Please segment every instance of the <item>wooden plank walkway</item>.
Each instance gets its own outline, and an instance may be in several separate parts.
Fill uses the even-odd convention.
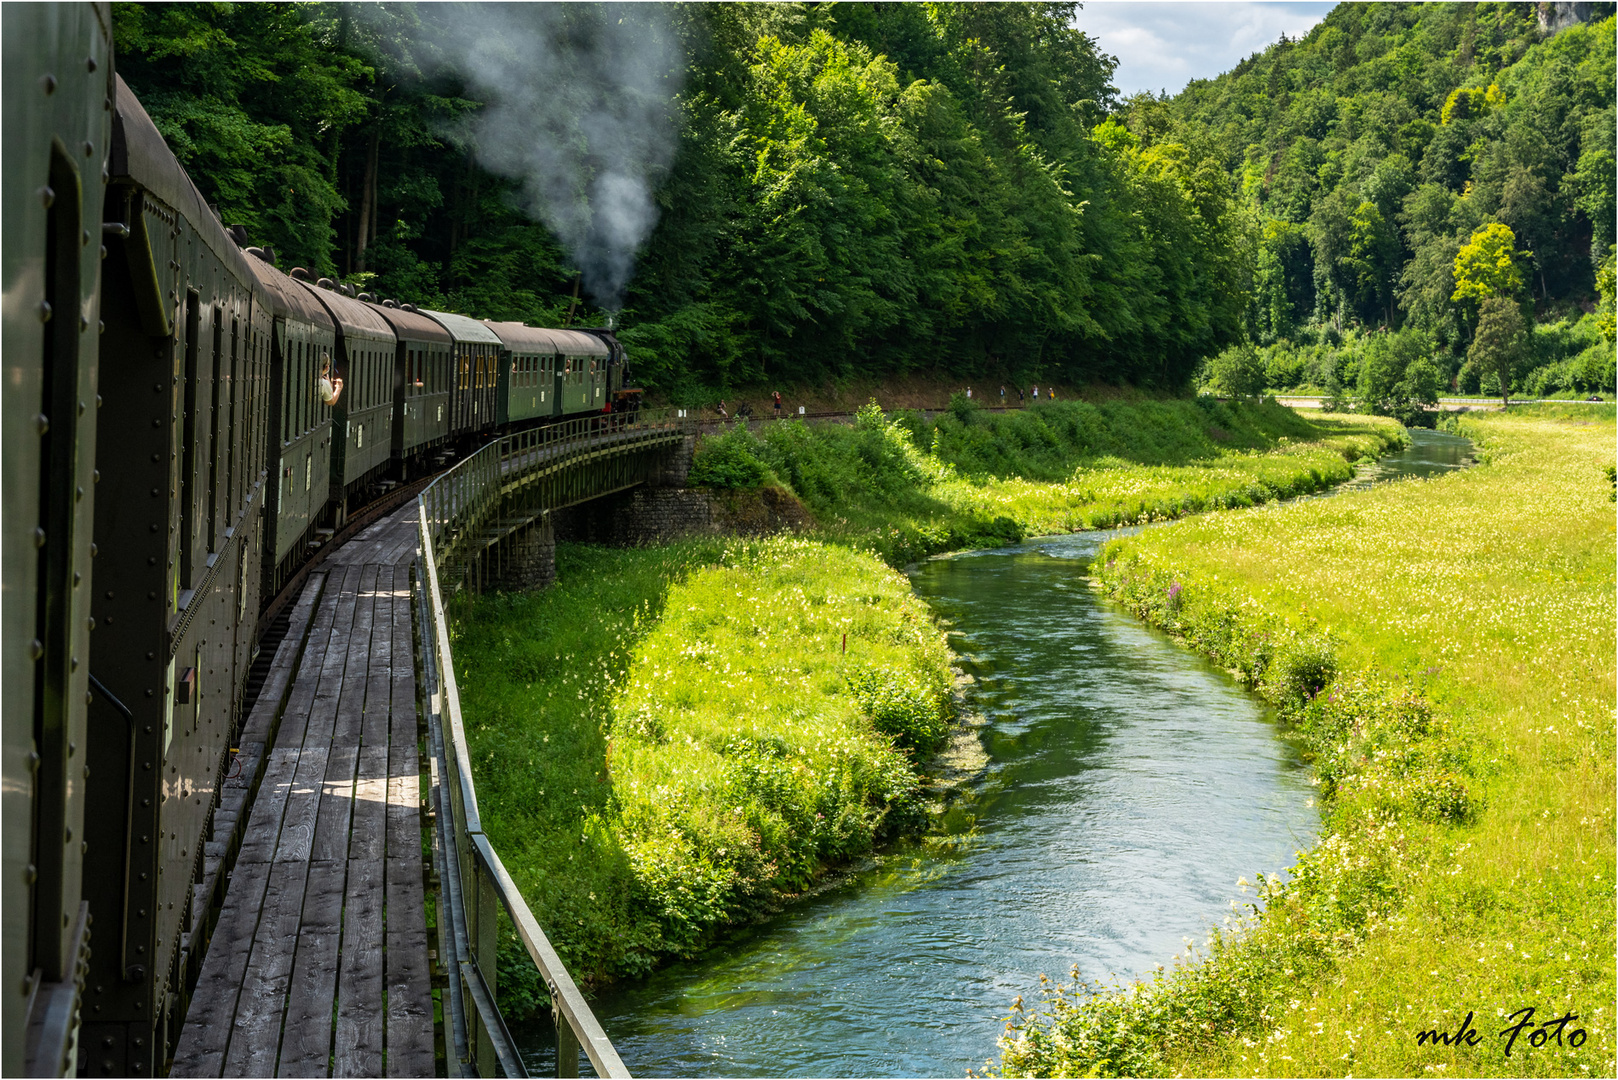
[[[414,664],[409,573],[416,554],[417,504],[413,501],[331,553],[305,585],[258,701],[244,726],[237,758],[216,810],[199,905],[233,862],[171,1068],[172,1076],[432,1076],[436,1068],[424,884],[417,691]],[[209,920],[199,911],[192,948],[200,953]]]

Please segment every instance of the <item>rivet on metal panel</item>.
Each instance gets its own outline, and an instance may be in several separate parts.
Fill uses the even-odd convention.
[[[37,193],[44,207],[48,208],[53,204],[55,196],[54,190],[48,186],[42,186]]]
[[[34,530],[34,537],[35,545],[38,549],[44,547],[47,541],[47,534],[43,528],[36,527]]]
[[[45,414],[36,414],[35,419],[37,434],[42,436],[48,432],[50,425],[49,419]]]
[[[84,144],[84,151],[86,158],[94,155],[94,146],[92,142],[87,140]]]
[[[44,650],[42,642],[37,639],[33,639],[29,644],[28,649],[29,655],[31,659],[37,660],[42,657]]]
[[[41,77],[40,82],[43,91],[47,96],[53,93],[57,85],[57,78],[52,74],[47,73]]]

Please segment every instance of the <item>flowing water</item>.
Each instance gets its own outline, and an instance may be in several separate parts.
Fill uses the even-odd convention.
[[[930,560],[912,572],[914,586],[948,626],[972,688],[987,768],[950,806],[940,834],[891,850],[835,887],[693,962],[673,965],[596,1001],[596,1014],[632,1073],[651,1076],[959,1076],[991,1056],[1013,997],[1037,998],[1039,975],[1065,979],[1074,963],[1088,979],[1137,976],[1183,951],[1185,937],[1201,942],[1241,896],[1237,878],[1287,868],[1319,824],[1308,777],[1262,703],[1227,675],[1097,596],[1086,582],[1089,558],[1115,531],[1032,540],[1015,546]],[[1471,444],[1451,436],[1416,431],[1411,449],[1363,469],[1352,486],[1457,468]],[[530,1068],[550,1067],[543,1033],[530,1035]]]

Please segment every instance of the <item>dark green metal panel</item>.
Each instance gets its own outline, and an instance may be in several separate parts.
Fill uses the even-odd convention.
[[[73,1038],[74,978],[83,936],[79,894],[83,851],[83,767],[86,744],[94,461],[103,171],[109,147],[111,58],[106,5],[6,5],[0,9],[4,78],[3,258],[4,444],[0,464],[4,471],[3,624],[3,783],[0,906],[4,1003],[0,1008],[0,1073],[61,1072]],[[44,1024],[42,1042],[30,1047],[26,1033],[30,1013]]]

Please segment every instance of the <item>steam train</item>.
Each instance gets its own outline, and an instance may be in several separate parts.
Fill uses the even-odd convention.
[[[113,67],[109,8],[104,4],[4,5],[3,352],[3,853],[3,987],[0,1072],[145,1076],[163,1072],[201,946],[194,887],[266,605],[354,506],[511,428],[635,406],[635,390],[624,387],[624,351],[612,333],[493,323],[368,296],[336,282],[278,268],[276,256],[218,220]]]

